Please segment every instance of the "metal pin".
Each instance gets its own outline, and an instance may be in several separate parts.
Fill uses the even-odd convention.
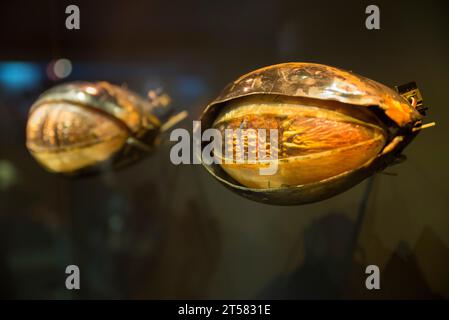
[[[420,131],[421,130],[435,126],[437,124],[434,122],[433,122],[426,124],[422,125],[419,127],[414,128],[413,127],[412,132]]]

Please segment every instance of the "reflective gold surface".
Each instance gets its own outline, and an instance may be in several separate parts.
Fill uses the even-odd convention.
[[[71,172],[105,160],[122,148],[128,136],[128,131],[109,117],[86,108],[82,108],[61,102],[61,103],[43,104],[30,115],[27,127],[27,147],[35,158],[50,171],[57,172]]]
[[[153,113],[158,108],[166,108],[166,101],[159,101],[156,96],[147,101],[127,90],[106,82],[91,83],[85,82],[75,82],[57,86],[43,93],[30,109],[26,130],[27,138],[27,147],[31,153],[41,165],[51,172],[73,174],[86,170],[92,170],[108,161],[113,168],[138,160],[143,154],[152,150],[161,122]]]
[[[201,117],[203,131],[214,126],[219,129],[246,127],[260,129],[278,128],[282,131],[279,151],[281,156],[278,162],[278,172],[272,176],[262,176],[258,170],[260,164],[203,164],[210,173],[225,186],[243,196],[263,203],[283,205],[303,204],[322,200],[343,192],[375,173],[394,163],[402,151],[417,134],[412,129],[420,123],[422,116],[409,102],[393,90],[377,82],[344,70],[329,66],[311,63],[285,63],[262,68],[244,75],[228,85],[216,99],[206,107]],[[233,141],[223,141],[229,144]]]
[[[316,182],[339,174],[346,171],[355,169],[370,161],[377,155],[384,145],[386,140],[386,133],[379,125],[379,121],[367,122],[333,110],[329,108],[315,106],[309,102],[291,98],[269,95],[261,97],[255,96],[240,100],[225,107],[212,126],[219,129],[225,138],[225,129],[233,129],[234,134],[228,141],[224,140],[224,145],[231,145],[234,150],[232,160],[236,159],[236,149],[238,145],[236,134],[236,129],[277,129],[279,137],[276,153],[279,158],[277,172],[273,175],[260,175],[259,170],[263,163],[257,158],[258,148],[266,146],[256,139],[244,139],[244,157],[248,160],[248,153],[251,149],[250,143],[254,144],[256,163],[228,163],[230,159],[222,159],[222,168],[232,177],[246,187],[255,188],[274,188],[294,186]],[[350,113],[352,108],[348,107],[346,111]]]
[[[354,73],[330,66],[312,63],[298,63],[292,62],[265,67],[246,74],[228,85],[211,105],[248,95],[259,94],[276,94],[290,96],[312,98],[322,100],[332,100],[360,106],[378,106],[398,125],[403,126],[420,118],[419,113],[406,102],[397,92],[382,84]]]

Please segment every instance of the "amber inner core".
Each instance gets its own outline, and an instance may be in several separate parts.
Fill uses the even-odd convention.
[[[215,120],[213,127],[221,131],[223,139],[222,168],[231,176],[243,185],[252,188],[275,188],[302,185],[320,181],[350,170],[356,169],[375,158],[385,144],[386,134],[379,121],[371,111],[364,107],[357,107],[340,103],[270,95],[264,95],[239,99],[227,104]],[[266,156],[277,155],[276,163],[278,171],[271,175],[261,175],[259,169],[269,164],[259,161],[259,148],[264,148]],[[238,129],[245,130],[252,129],[256,130],[265,129],[266,139],[251,138],[244,135],[240,144],[238,140]],[[244,159],[248,160],[248,152],[252,152],[255,163],[236,163],[237,153],[241,151],[243,146]],[[278,138],[271,141],[274,145],[270,144],[270,129],[278,129]],[[232,149],[232,159],[228,159],[231,153],[225,151],[225,146]],[[224,133],[226,129],[232,129],[232,135]]]
[[[63,102],[44,104],[33,111],[28,120],[27,127],[27,147],[36,160],[50,171],[65,173],[70,172],[105,161],[122,147],[128,136],[127,131],[110,118],[89,109]]]

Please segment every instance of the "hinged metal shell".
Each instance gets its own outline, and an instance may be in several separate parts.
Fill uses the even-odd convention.
[[[204,165],[211,174],[228,188],[246,197],[263,203],[283,205],[303,204],[323,200],[350,188],[375,172],[383,169],[394,161],[404,148],[413,138],[417,134],[411,130],[421,122],[422,116],[403,97],[393,90],[375,81],[335,67],[311,63],[285,63],[259,69],[244,75],[228,85],[217,98],[208,105],[201,116],[202,130],[209,129],[225,104],[233,100],[252,95],[277,95],[291,97],[299,97],[312,100],[329,101],[334,101],[362,108],[368,108],[377,113],[390,129],[388,143],[381,153],[371,161],[360,167],[318,182],[290,187],[262,189],[247,188],[230,177],[218,164]]]
[[[91,83],[87,82],[73,82],[57,86],[43,93],[30,109],[27,126],[27,146],[32,155],[47,169],[52,172],[71,175],[94,172],[103,167],[120,168],[139,159],[144,155],[152,150],[157,141],[162,120],[169,112],[168,101],[156,98],[151,101],[146,100],[126,89],[104,82]]]

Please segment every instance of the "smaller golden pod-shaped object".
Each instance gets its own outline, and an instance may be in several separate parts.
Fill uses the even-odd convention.
[[[26,146],[34,158],[46,169],[51,172],[72,175],[95,172],[103,168],[119,168],[136,161],[151,151],[157,143],[162,121],[169,113],[168,105],[170,100],[167,95],[150,92],[148,101],[128,90],[105,82],[92,83],[84,82],[74,82],[57,86],[43,93],[30,109],[26,129]]]
[[[208,171],[228,188],[248,198],[265,203],[284,205],[309,203],[325,199],[344,191],[396,161],[403,149],[417,133],[421,125],[422,115],[416,108],[416,101],[408,100],[395,91],[370,79],[330,66],[308,63],[285,63],[264,68],[248,73],[227,86],[216,100],[207,106],[201,117],[203,131],[213,127],[221,132],[223,151],[217,156],[219,163],[204,164]],[[273,174],[261,174],[260,168],[270,166],[274,161],[276,170]],[[243,132],[254,132],[252,140],[247,135],[237,136]],[[261,128],[266,136],[257,135]],[[264,158],[259,157],[262,147]],[[237,161],[237,154],[241,155],[241,161]],[[271,140],[271,132],[277,133]]]

